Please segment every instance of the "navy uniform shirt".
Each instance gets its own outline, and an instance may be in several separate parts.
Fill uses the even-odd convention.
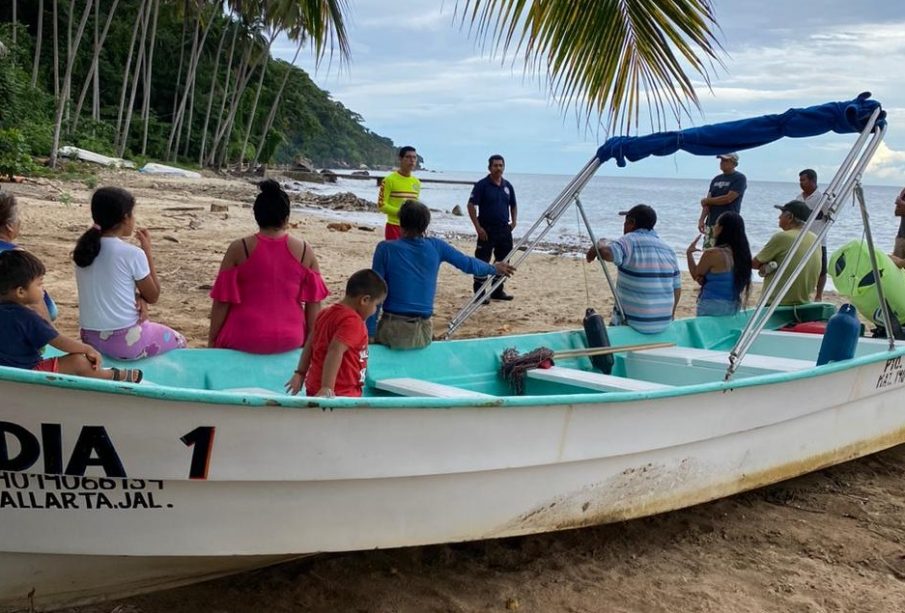
[[[478,220],[482,227],[495,227],[508,226],[510,222],[510,206],[516,208],[516,196],[512,184],[504,178],[500,185],[496,185],[489,176],[475,183],[468,202],[478,207]]]
[[[738,171],[734,171],[728,174],[721,174],[714,177],[710,184],[709,193],[710,197],[722,196],[731,191],[738,193],[736,200],[729,204],[720,206],[711,206],[707,222],[708,226],[715,225],[717,218],[724,212],[731,211],[739,213],[746,188],[746,176]]]

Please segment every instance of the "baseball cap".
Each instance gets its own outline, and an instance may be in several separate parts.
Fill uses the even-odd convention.
[[[722,154],[715,156],[718,158],[729,160],[733,161],[737,163],[739,161],[739,157],[737,153],[725,153],[727,154]]]
[[[774,208],[781,210],[781,211],[790,213],[799,221],[807,221],[811,213],[811,209],[802,201],[794,200],[782,205],[774,205]]]
[[[618,214],[632,219],[638,228],[647,229],[653,229],[656,223],[657,219],[656,213],[653,208],[648,205],[642,204],[638,204],[626,211],[620,211]]]

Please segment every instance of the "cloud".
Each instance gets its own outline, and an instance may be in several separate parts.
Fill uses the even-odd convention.
[[[885,142],[880,144],[871,161],[866,171],[866,175],[879,179],[897,179],[901,182],[905,182],[902,178],[905,177],[905,151],[899,151],[889,148]]]
[[[451,11],[445,11],[440,7],[426,11],[402,11],[392,8],[388,3],[383,14],[367,16],[357,23],[358,26],[375,29],[379,28],[390,31],[435,31],[452,27],[454,23],[454,18]]]

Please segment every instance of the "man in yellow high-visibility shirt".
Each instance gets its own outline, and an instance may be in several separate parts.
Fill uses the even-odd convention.
[[[418,157],[415,148],[410,146],[403,146],[398,150],[399,168],[385,177],[381,183],[378,196],[378,210],[386,214],[385,240],[395,240],[401,237],[398,213],[401,206],[406,200],[417,200],[420,194],[420,181],[411,174],[418,164]]]

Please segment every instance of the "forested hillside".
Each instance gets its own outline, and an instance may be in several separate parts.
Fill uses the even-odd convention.
[[[306,2],[229,2],[198,0],[5,0],[0,5],[0,156],[31,155],[53,157],[54,142],[133,159],[148,158],[216,168],[227,166],[290,162],[300,155],[321,166],[393,164],[393,142],[364,128],[362,118],[316,87],[305,72],[269,55],[276,36],[289,37],[302,53],[312,53],[312,28],[320,37],[319,49],[329,55],[323,28],[338,30],[337,56],[344,53],[342,22],[330,22],[330,14],[320,23],[303,13]]]

